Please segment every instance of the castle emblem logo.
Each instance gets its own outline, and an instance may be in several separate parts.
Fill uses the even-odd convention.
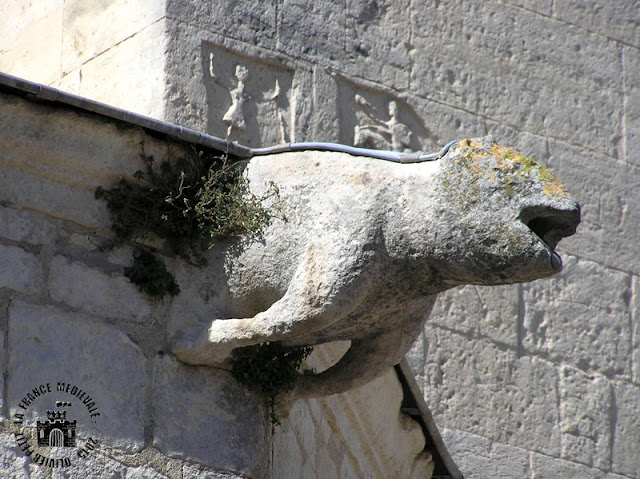
[[[11,412],[11,416],[14,426],[14,435],[19,449],[37,465],[52,468],[68,468],[80,459],[84,459],[97,450],[100,442],[96,439],[97,427],[101,414],[96,402],[90,394],[76,385],[64,382],[41,384],[29,391]]]
[[[76,421],[70,421],[66,419],[66,411],[47,411],[47,421],[37,421],[37,430],[38,446],[65,447],[75,447],[76,443]]]

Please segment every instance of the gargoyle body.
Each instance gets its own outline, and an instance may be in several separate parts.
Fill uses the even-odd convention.
[[[191,280],[193,290],[180,295],[173,307],[171,332],[172,352],[185,363],[214,366],[225,362],[234,348],[277,341],[289,346],[307,346],[347,339],[352,344],[346,353],[333,367],[314,375],[301,375],[291,398],[314,397],[342,392],[369,382],[400,362],[422,329],[438,293],[462,284],[495,285],[535,280],[558,272],[563,264],[554,249],[559,240],[574,233],[580,217],[579,206],[549,170],[510,149],[500,147],[490,138],[458,141],[440,160],[411,164],[401,164],[339,153],[310,151],[251,158],[245,171],[252,192],[258,195],[268,190],[271,181],[279,187],[279,212],[260,238],[223,242],[209,252],[209,267]]]

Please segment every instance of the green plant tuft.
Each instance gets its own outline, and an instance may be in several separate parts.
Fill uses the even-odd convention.
[[[273,424],[278,425],[280,421],[275,411],[276,402],[279,395],[293,390],[296,381],[299,375],[299,369],[303,360],[312,352],[313,347],[287,348],[277,342],[265,342],[258,345],[235,349],[231,354],[232,373],[237,380],[251,390],[263,396]]]
[[[145,155],[143,144],[140,155],[146,169],[137,171],[131,179],[121,179],[111,190],[100,187],[96,190],[96,198],[105,200],[110,211],[113,229],[119,242],[137,244],[145,240],[150,234],[169,241],[176,253],[193,264],[200,265],[206,264],[202,253],[220,239],[246,234],[260,234],[270,221],[270,212],[261,205],[264,200],[279,195],[274,183],[263,197],[257,197],[250,192],[238,164],[230,164],[228,155],[217,156],[193,150],[185,156],[171,161],[165,160],[156,168],[153,156]]]
[[[124,274],[130,281],[136,285],[139,290],[153,297],[162,297],[167,294],[175,296],[181,291],[174,277],[166,268],[163,262],[154,255],[151,251],[142,248],[138,248],[134,250],[133,259],[133,264],[129,267],[125,268]]]

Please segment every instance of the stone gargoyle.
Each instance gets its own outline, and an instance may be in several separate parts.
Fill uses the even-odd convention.
[[[252,192],[259,195],[268,190],[271,181],[278,185],[280,212],[261,237],[238,245],[238,240],[220,244],[209,252],[209,268],[201,279],[191,277],[194,291],[181,294],[174,304],[170,332],[173,354],[183,362],[199,365],[221,365],[235,348],[278,341],[287,346],[308,346],[342,340],[350,341],[350,348],[334,366],[315,375],[301,375],[290,398],[314,397],[343,392],[371,381],[401,361],[421,331],[438,293],[462,284],[495,285],[530,281],[560,272],[562,261],[554,250],[559,240],[574,233],[580,220],[580,207],[551,171],[512,150],[501,147],[489,138],[457,141],[439,160],[410,164],[402,164],[334,152],[309,151],[253,157],[244,170]]]

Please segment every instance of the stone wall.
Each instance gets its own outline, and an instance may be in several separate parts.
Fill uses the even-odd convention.
[[[131,15],[134,2],[123,2],[116,14],[103,9],[83,17],[74,2],[51,1],[36,19],[28,8],[25,23],[34,29],[11,33],[17,50],[1,48],[0,68],[126,108],[255,146],[287,141],[329,141],[394,144],[389,125],[395,121],[414,133],[396,146],[433,151],[451,139],[489,134],[550,166],[583,204],[583,221],[577,235],[559,244],[567,265],[563,274],[530,284],[491,288],[465,287],[441,296],[424,333],[409,358],[448,445],[466,477],[608,477],[640,477],[640,347],[638,230],[640,223],[638,203],[640,102],[639,82],[640,13],[636,2],[489,0],[485,2],[421,0],[383,1],[349,0],[344,2],[284,0],[246,3],[231,1],[145,3],[144,15]],[[247,67],[243,106],[244,130],[239,117],[232,119],[232,92],[238,90],[237,65]],[[45,22],[60,41],[28,45],[39,22]],[[88,23],[102,19],[136,19],[109,22],[110,27],[78,39]],[[395,120],[389,108],[393,100],[397,106]]]

